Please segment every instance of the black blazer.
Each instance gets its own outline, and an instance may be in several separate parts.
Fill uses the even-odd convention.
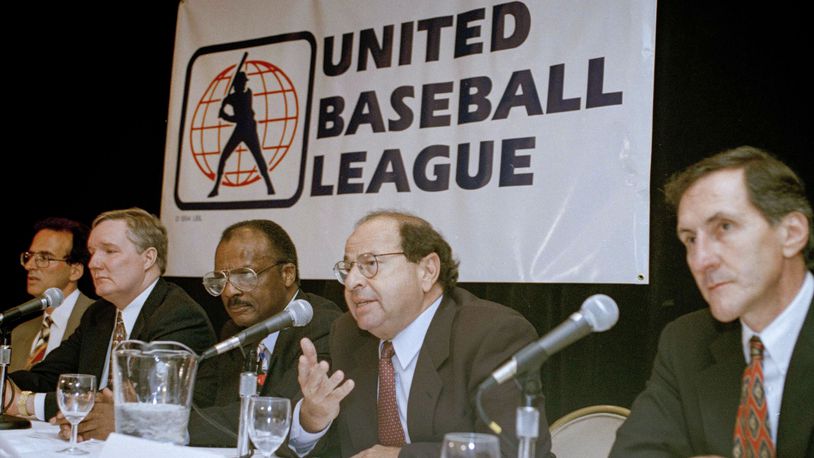
[[[438,457],[444,435],[449,432],[491,432],[478,416],[474,401],[478,386],[500,365],[521,348],[537,338],[536,330],[520,313],[499,304],[483,300],[460,288],[454,288],[446,293],[430,325],[418,355],[407,408],[407,426],[411,443],[401,448],[400,457]],[[352,316],[346,313],[334,323],[330,339],[332,370],[343,370],[347,377],[354,380],[356,386],[342,402],[339,417],[333,422],[332,429],[313,453],[322,456],[335,456],[326,451],[339,446],[341,456],[348,457],[377,444],[378,338],[358,328]],[[516,408],[522,404],[521,394],[515,383],[506,383],[488,391],[483,398],[485,411],[504,429],[500,446],[503,457],[517,456],[515,429]],[[536,457],[548,456],[551,446],[543,400],[541,395],[536,405],[540,412],[540,428],[536,448]],[[539,373],[531,375],[539,380]]]
[[[299,357],[302,353],[299,342],[304,337],[308,337],[317,346],[318,358],[330,361],[328,351],[328,337],[332,322],[342,313],[336,304],[322,297],[300,291],[294,299],[304,299],[311,303],[314,313],[312,320],[307,326],[289,328],[281,331],[270,360],[266,380],[260,392],[261,395],[290,398],[294,403],[302,397],[297,377],[297,366]],[[239,375],[244,369],[244,352],[257,343],[219,355],[204,363],[211,366],[210,370],[217,374],[216,388],[208,394],[208,399],[200,399],[199,404],[211,406],[203,409],[203,413],[236,434],[238,429],[240,405],[239,390]],[[234,447],[236,443],[236,438],[219,430],[193,411],[189,422],[190,445]],[[243,329],[230,320],[224,325],[220,339],[227,339]]]
[[[734,426],[740,395],[741,377],[746,364],[743,356],[740,321],[723,324],[714,319],[707,308],[683,316],[668,325],[662,333],[652,374],[646,388],[634,402],[630,416],[618,431],[611,457],[681,457],[711,454],[731,456]],[[814,392],[814,304],[811,305],[796,343],[786,377],[778,429],[776,449],[778,457],[814,457],[814,409],[810,401]]]
[[[95,375],[99,381],[105,364],[116,315],[116,306],[102,298],[91,305],[83,316],[79,326],[73,334],[41,362],[28,371],[16,371],[9,376],[21,389],[47,393],[45,407],[46,418],[52,417],[58,410],[54,392],[60,373],[82,373]],[[129,338],[145,341],[166,340],[183,343],[198,353],[215,344],[215,335],[205,311],[180,287],[160,278],[142,307]]]

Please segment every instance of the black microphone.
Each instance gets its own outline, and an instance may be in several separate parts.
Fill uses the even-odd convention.
[[[289,303],[283,311],[246,329],[206,350],[200,357],[201,361],[209,358],[229,351],[245,344],[249,344],[260,340],[264,338],[269,334],[290,327],[299,327],[307,325],[311,320],[313,316],[313,309],[310,303],[306,300],[298,299]]]
[[[7,310],[0,314],[0,325],[10,322],[16,321],[29,315],[35,314],[44,310],[49,307],[57,307],[63,302],[63,293],[61,289],[53,287],[48,289],[39,297],[32,299],[20,305]]]
[[[507,362],[494,371],[491,376],[482,382],[479,389],[484,390],[494,385],[502,383],[529,370],[537,368],[553,354],[593,332],[601,332],[609,329],[614,326],[618,319],[619,312],[615,301],[607,295],[598,294],[590,297],[584,301],[579,311],[572,314],[567,320],[539,339],[520,350]]]

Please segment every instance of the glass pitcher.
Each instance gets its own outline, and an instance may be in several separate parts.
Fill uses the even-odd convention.
[[[197,368],[197,358],[194,352],[186,346],[177,342],[159,341],[148,343],[136,340],[127,340],[118,345],[114,351],[113,366],[113,384],[116,432],[162,442],[185,445],[189,442],[187,428]]]

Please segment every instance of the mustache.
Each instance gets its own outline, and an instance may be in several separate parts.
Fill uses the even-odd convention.
[[[230,307],[245,306],[254,307],[254,304],[241,298],[237,297],[233,297],[228,300],[227,306]]]

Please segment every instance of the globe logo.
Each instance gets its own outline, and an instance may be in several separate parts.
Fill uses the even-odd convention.
[[[189,132],[189,144],[194,161],[200,171],[213,182],[219,173],[223,175],[209,197],[217,195],[218,186],[233,187],[247,186],[259,180],[266,180],[269,195],[274,193],[268,176],[286,156],[293,142],[298,126],[299,106],[298,95],[290,79],[282,69],[268,62],[257,60],[248,60],[225,68],[209,84],[195,107]],[[238,86],[241,93],[250,94],[247,111],[251,123],[225,120],[237,116],[236,112],[224,115],[224,103],[238,92]],[[258,155],[254,156],[245,131],[247,124],[256,134]],[[229,149],[227,158],[219,171],[219,161],[226,145]],[[260,171],[257,166],[262,163],[267,169]],[[238,136],[240,128],[245,132]],[[256,138],[251,131],[249,137]],[[227,145],[231,138],[232,144]]]

